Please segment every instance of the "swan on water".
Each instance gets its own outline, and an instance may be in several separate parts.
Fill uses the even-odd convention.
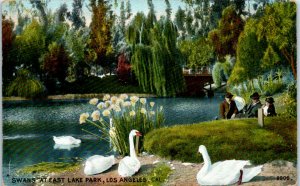
[[[140,132],[136,130],[132,130],[129,135],[130,154],[130,156],[127,156],[122,159],[119,163],[118,172],[120,176],[125,177],[131,176],[135,174],[139,170],[141,165],[140,164],[139,160],[137,158],[135,151],[133,139],[134,136],[142,136]]]
[[[115,163],[115,159],[113,155],[106,157],[99,155],[95,155],[88,158],[85,163],[84,172],[87,175],[92,175],[101,173],[107,170],[112,167]]]
[[[80,144],[81,142],[81,140],[79,139],[77,139],[71,136],[61,136],[59,137],[53,136],[53,140],[54,140],[56,144],[63,145],[69,145]]]
[[[202,168],[200,170],[197,175],[197,180],[200,185],[228,185],[236,183],[239,185],[243,182],[249,182],[250,180],[261,172],[263,166],[261,164],[261,166],[245,168],[246,165],[250,165],[250,161],[246,160],[229,160],[217,162],[212,165],[211,166],[211,161],[206,148],[203,144],[199,146],[199,151],[202,155],[204,160],[204,164]]]

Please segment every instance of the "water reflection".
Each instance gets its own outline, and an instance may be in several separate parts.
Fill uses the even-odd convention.
[[[55,144],[53,148],[55,149],[66,150],[70,151],[72,148],[78,147],[81,145],[79,144],[73,144],[69,145]]]

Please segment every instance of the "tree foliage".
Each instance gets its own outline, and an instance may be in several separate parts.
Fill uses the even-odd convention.
[[[85,26],[85,19],[83,15],[82,9],[83,3],[84,0],[73,0],[72,6],[73,8],[71,14],[69,18],[72,22],[72,26],[76,29],[80,29],[78,28],[83,27]]]
[[[64,82],[65,79],[67,75],[67,70],[69,63],[69,59],[68,55],[63,46],[58,44],[55,42],[54,42],[48,46],[48,52],[43,55],[41,59],[43,63],[42,65],[43,69],[46,73],[49,79],[50,78],[57,78],[60,82]]]
[[[25,29],[23,33],[19,36],[17,36],[13,44],[14,49],[11,52],[11,56],[15,58],[14,59],[16,63],[16,65],[24,65],[24,68],[31,69],[29,70],[33,73],[39,73],[41,72],[39,60],[40,56],[45,52],[46,48],[46,36],[43,27],[35,20],[33,20]]]
[[[6,19],[3,15],[2,20],[2,55],[3,67],[1,68],[6,69],[1,72],[3,72],[3,76],[6,77],[11,78],[14,68],[14,62],[13,60],[9,60],[9,54],[12,49],[13,43],[15,36],[13,32],[13,29],[14,25],[12,20]],[[4,80],[6,80],[5,78]]]
[[[87,28],[81,27],[78,29],[71,29],[66,33],[64,37],[66,50],[70,55],[70,63],[68,67],[68,78],[67,78],[69,82],[75,81],[77,79],[83,77],[84,73],[84,69],[89,66],[90,62],[94,60],[86,60],[89,59],[88,55],[89,51],[88,47],[89,35],[89,29]]]
[[[238,46],[237,51],[237,61],[234,67],[233,71],[231,75],[228,83],[231,84],[242,83],[240,82],[252,80],[254,78],[263,73],[264,69],[263,66],[262,61],[266,47],[266,42],[264,41],[258,41],[258,39],[256,35],[254,27],[255,27],[256,21],[252,19],[249,19],[245,27],[245,29],[241,34],[239,38]]]
[[[217,87],[221,86],[221,85],[223,81],[227,81],[230,76],[232,69],[232,67],[229,61],[227,59],[226,61],[221,63],[222,62],[216,62],[214,66],[213,65],[212,75],[214,83]]]
[[[198,38],[198,39],[194,41],[190,40],[181,41],[179,44],[179,48],[181,52],[184,56],[186,61],[186,65],[190,68],[194,69],[205,66],[209,65],[213,60],[213,49],[211,45],[208,43],[206,38]]]
[[[280,54],[284,56],[286,61],[290,64],[294,77],[294,79],[297,79],[296,64],[296,4],[293,2],[280,2],[272,4],[266,6],[263,16],[259,19],[257,31],[258,39],[260,40],[264,39],[267,41],[269,46],[265,52],[264,61],[266,63],[275,62],[267,56],[275,57],[274,51],[275,51],[274,47],[279,48]]]
[[[140,85],[144,91],[152,92],[160,96],[174,96],[184,90],[184,82],[180,66],[181,60],[181,56],[179,51],[176,46],[177,31],[175,26],[169,19],[164,19],[154,23],[152,28],[147,27],[143,28],[144,21],[148,20],[141,13],[135,17],[136,19],[132,21],[132,24],[136,23],[138,24],[130,28],[142,28],[133,30],[131,33],[135,38],[139,37],[142,29],[145,29],[142,31],[149,34],[145,37],[147,41],[141,40],[137,42],[137,38],[130,41],[136,41],[133,44],[133,52],[131,60],[132,69]]]
[[[89,47],[94,50],[97,55],[96,63],[104,67],[108,67],[110,64],[109,58],[112,53],[113,53],[112,44],[112,39],[111,30],[113,23],[113,18],[110,11],[110,6],[107,0],[90,0],[90,5],[92,9],[92,20],[90,26],[91,31],[90,34],[90,45]]]
[[[218,28],[213,30],[209,33],[208,37],[213,46],[216,53],[219,58],[220,61],[227,55],[235,56],[239,36],[242,31],[244,26],[244,22],[240,16],[236,13],[234,8],[233,6],[229,6],[223,11],[222,18],[220,19]]]

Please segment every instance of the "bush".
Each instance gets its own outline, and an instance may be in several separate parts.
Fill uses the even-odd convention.
[[[45,92],[45,88],[43,85],[37,78],[33,77],[29,71],[25,69],[20,69],[17,74],[17,75],[16,79],[11,82],[7,89],[7,95],[10,96],[17,96],[29,98],[34,98],[42,96]]]
[[[145,142],[144,146],[146,150],[160,156],[183,161],[196,162],[201,162],[202,158],[198,153],[198,148],[201,144],[206,146],[213,162],[232,159],[239,159],[250,160],[254,163],[263,163],[277,159],[296,160],[297,154],[297,123],[295,119],[288,119],[279,117],[265,118],[265,127],[263,128],[258,127],[257,123],[257,119],[229,120],[222,120],[210,122],[206,122],[199,124],[177,126],[155,130],[147,134],[145,138]]]
[[[218,62],[217,61],[213,67],[212,74],[213,80],[216,86],[219,87],[223,81],[227,81],[228,77],[229,78],[232,68],[231,64],[227,59],[224,63]]]
[[[290,84],[287,89],[284,100],[284,104],[287,104],[286,111],[288,117],[297,118],[297,90],[296,83],[294,82]]]
[[[139,131],[144,135],[153,130],[159,128],[163,125],[164,119],[163,107],[158,108],[153,101],[149,103],[151,104],[147,104],[147,100],[144,98],[139,98],[135,96],[130,97],[130,101],[127,100],[128,96],[125,94],[121,94],[119,97],[107,95],[104,96],[103,101],[98,103],[98,99],[94,98],[90,100],[90,104],[97,105],[97,109],[91,114],[92,120],[88,119],[89,115],[88,113],[81,114],[80,119],[80,124],[87,122],[92,125],[98,128],[102,135],[97,137],[109,141],[114,149],[121,155],[129,155],[129,145],[128,136],[131,130],[135,129]],[[142,149],[143,145],[143,135],[140,139],[141,142],[138,149]],[[83,130],[93,135],[96,135],[84,129]],[[102,112],[102,117],[100,112],[100,111]]]

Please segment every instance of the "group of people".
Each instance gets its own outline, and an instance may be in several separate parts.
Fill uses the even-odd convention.
[[[236,103],[233,99],[233,95],[229,92],[228,91],[225,95],[225,99],[220,105],[220,115],[222,119],[244,118],[246,118],[258,117],[258,110],[259,108],[263,108],[263,114],[266,116],[275,116],[277,115],[275,109],[274,103],[274,99],[271,97],[267,97],[265,100],[266,103],[263,106],[260,100],[260,96],[257,92],[253,93],[250,97],[252,102],[244,106],[244,107],[240,112],[238,109]]]

